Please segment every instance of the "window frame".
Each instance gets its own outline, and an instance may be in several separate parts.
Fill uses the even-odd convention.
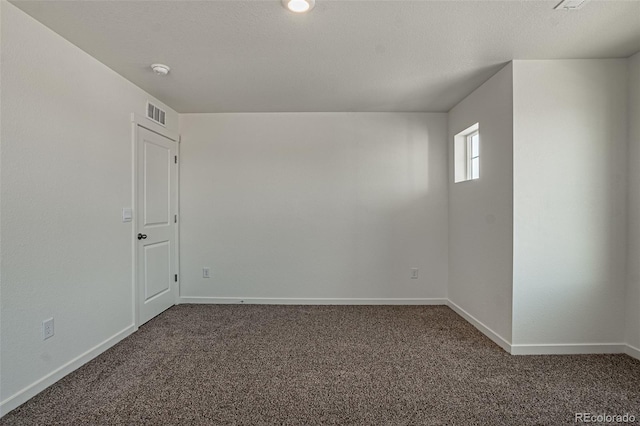
[[[480,169],[479,165],[480,161],[480,136],[479,129],[478,129],[466,135],[465,134],[466,146],[466,158],[467,180],[475,180],[479,179],[480,173]],[[472,146],[474,137],[477,137],[478,148],[477,151],[477,155],[473,157],[473,151]],[[478,164],[477,177],[474,177],[474,173],[473,160],[478,158]]]
[[[455,134],[453,141],[453,172],[454,184],[480,179],[480,145],[481,141],[480,134],[480,122],[476,123]],[[478,156],[472,156],[471,140],[477,136],[478,150]],[[472,178],[475,169],[471,166],[474,160],[477,164],[477,178]]]

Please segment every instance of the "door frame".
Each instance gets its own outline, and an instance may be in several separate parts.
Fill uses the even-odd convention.
[[[138,208],[138,172],[137,168],[138,162],[137,148],[138,142],[138,127],[144,128],[168,139],[176,143],[176,154],[178,158],[176,169],[176,191],[175,210],[179,220],[174,225],[175,251],[174,256],[175,270],[178,277],[177,288],[175,300],[175,304],[178,304],[180,299],[180,241],[179,237],[180,219],[179,201],[180,197],[180,145],[181,139],[179,133],[155,123],[146,117],[132,112],[131,117],[132,145],[132,197],[131,204],[133,209],[132,220],[131,244],[132,250],[132,295],[133,309],[132,313],[136,331],[141,324],[139,316],[138,277],[138,258],[137,241],[136,237],[138,230],[137,216]]]

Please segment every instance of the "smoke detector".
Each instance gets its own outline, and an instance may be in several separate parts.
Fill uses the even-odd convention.
[[[162,64],[153,64],[152,63],[151,68],[157,75],[162,76],[166,76],[170,71],[170,67],[166,65]]]

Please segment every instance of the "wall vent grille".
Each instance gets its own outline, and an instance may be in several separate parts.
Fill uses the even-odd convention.
[[[147,117],[155,122],[164,126],[166,125],[166,112],[155,105],[147,101]]]

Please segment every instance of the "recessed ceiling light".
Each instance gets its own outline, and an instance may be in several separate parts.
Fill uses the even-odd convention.
[[[297,13],[301,13],[306,12],[312,9],[315,5],[315,0],[282,0],[283,5],[289,10]]]
[[[166,76],[170,71],[170,67],[166,65],[162,64],[153,64],[152,63],[151,68],[157,75],[162,76]]]

